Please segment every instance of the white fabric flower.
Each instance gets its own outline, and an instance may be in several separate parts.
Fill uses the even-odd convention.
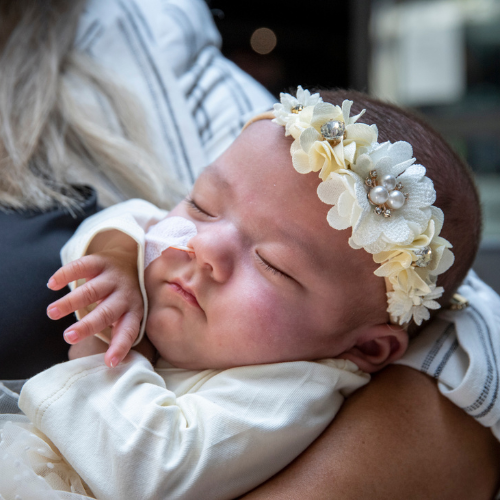
[[[375,148],[368,154],[361,155],[349,171],[333,172],[318,188],[318,195],[325,203],[334,205],[328,214],[328,221],[332,227],[339,229],[353,226],[353,232],[349,242],[353,248],[363,248],[372,254],[387,250],[394,245],[407,245],[426,229],[431,216],[430,207],[435,200],[435,192],[432,181],[425,176],[425,168],[420,165],[415,165],[411,147],[408,143],[401,141],[394,144],[385,143]],[[391,173],[404,187],[403,191],[410,195],[401,209],[393,211],[389,219],[374,213],[373,207],[368,200],[368,190],[365,185],[365,180],[375,168],[379,178]],[[345,186],[345,194],[341,192],[340,183]],[[339,177],[351,176],[349,181]],[[349,196],[355,199],[348,201]]]
[[[430,314],[429,309],[440,309],[439,303],[434,300],[441,297],[444,291],[443,287],[437,287],[433,283],[430,287],[430,292],[425,294],[413,293],[408,293],[407,291],[398,289],[387,293],[388,299],[388,310],[392,321],[401,325],[409,322],[413,319],[417,325],[421,325],[422,321],[430,319]]]
[[[305,114],[298,119],[291,128],[291,134],[296,140],[291,149],[293,165],[299,173],[308,173],[312,171],[320,171],[320,179],[325,180],[331,172],[346,168],[354,163],[361,149],[370,148],[377,140],[378,132],[376,126],[354,123],[365,111],[353,117],[349,116],[352,101],[345,100],[341,107],[319,101],[314,107],[310,119],[310,126],[304,129],[304,125],[309,117],[310,110],[301,111]],[[334,145],[324,138],[321,132],[321,127],[331,120],[345,123],[345,138],[340,138],[338,143]]]
[[[287,93],[280,93],[280,103],[274,104],[274,111],[275,117],[274,122],[285,127],[286,132],[285,135],[287,136],[291,134],[291,130],[297,122],[304,122],[303,128],[307,127],[310,120],[310,111],[321,99],[318,93],[311,95],[310,90],[305,90],[300,86],[297,87],[296,98]],[[301,112],[297,113],[292,112],[293,109],[302,106],[303,110]],[[309,112],[303,113],[303,112],[306,108],[310,108]]]
[[[423,268],[415,267],[415,272],[425,281],[428,275],[437,276],[445,272],[450,268],[454,261],[453,253],[449,250],[453,245],[439,235],[443,225],[444,217],[442,212],[439,208],[431,206],[431,210],[432,216],[425,231],[417,236],[410,244],[401,246],[396,246],[387,251],[378,253],[373,256],[375,263],[383,264],[374,272],[377,276],[390,278],[392,276],[397,275],[404,269],[408,269],[418,258],[417,252],[427,247],[431,249],[431,259],[428,265]]]

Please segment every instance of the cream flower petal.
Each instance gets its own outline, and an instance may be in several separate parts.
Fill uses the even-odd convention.
[[[340,196],[345,190],[346,188],[341,176],[333,174],[325,181],[320,183],[317,189],[317,193],[320,200],[325,203],[332,205],[336,205]]]
[[[346,128],[346,137],[345,142],[349,142],[354,141],[360,146],[367,146],[377,141],[377,134],[373,128],[365,124],[355,124],[347,125]]]
[[[333,228],[338,230],[342,230],[346,229],[350,227],[350,222],[343,217],[338,214],[337,206],[333,206],[328,212],[327,217],[328,224]]]
[[[316,141],[309,150],[308,158],[309,156],[309,163],[312,171],[320,171],[320,176],[322,180],[326,179],[329,174],[334,170],[339,169],[336,168],[332,150],[330,145],[325,141]]]
[[[342,109],[338,106],[323,102],[319,102],[314,106],[313,115],[311,121],[311,126],[315,127],[319,131],[322,125],[331,120],[343,121]]]
[[[314,106],[317,102],[321,100],[319,93],[311,94],[309,90],[305,90],[299,85],[297,89],[297,93],[296,93],[298,101],[305,106]]]
[[[309,127],[302,133],[299,140],[301,148],[307,153],[308,153],[315,143],[323,140],[322,136],[312,127]]]
[[[312,171],[309,160],[309,155],[305,153],[301,148],[292,154],[292,161],[293,165],[297,172],[302,174],[306,174]]]
[[[344,160],[347,164],[351,164],[354,162],[356,151],[356,144],[357,143],[353,142],[343,148]]]

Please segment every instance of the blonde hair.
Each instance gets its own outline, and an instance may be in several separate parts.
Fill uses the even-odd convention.
[[[100,203],[105,206],[133,197],[141,197],[165,208],[170,208],[181,198],[183,190],[178,182],[169,177],[155,157],[148,142],[146,123],[139,105],[129,93],[106,76],[105,72],[87,57],[73,49],[78,22],[86,0],[14,0],[1,4],[0,10],[0,210],[7,211],[14,209],[49,209],[59,205],[71,211],[77,210],[82,195],[73,185],[89,184],[97,190]],[[86,106],[73,96],[80,89],[85,89],[105,103],[117,125],[113,126],[103,116],[98,106]]]

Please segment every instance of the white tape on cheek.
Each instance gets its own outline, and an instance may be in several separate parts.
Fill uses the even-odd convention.
[[[171,247],[186,247],[190,239],[196,236],[197,232],[195,224],[184,218],[176,216],[165,219],[150,227],[145,236],[145,269],[154,260],[161,256],[162,252]]]

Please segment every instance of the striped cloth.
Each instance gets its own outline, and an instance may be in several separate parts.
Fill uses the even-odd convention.
[[[480,280],[471,270],[458,292],[469,300],[469,307],[461,311],[442,311],[438,316],[412,343],[404,358],[397,363],[414,368],[436,379],[441,393],[483,425],[491,428],[495,436],[500,440],[500,400],[499,396],[500,376],[500,298],[490,287]]]
[[[150,138],[157,156],[173,176],[189,188],[203,168],[221,154],[239,133],[243,125],[251,116],[271,108],[275,99],[256,81],[223,56],[220,51],[221,40],[210,11],[203,0],[89,0],[80,22],[75,43],[77,49],[87,54],[109,73],[111,78],[127,88],[142,104],[148,121]],[[110,122],[110,126],[119,127],[113,120],[113,115],[102,100],[97,99],[103,114]]]

